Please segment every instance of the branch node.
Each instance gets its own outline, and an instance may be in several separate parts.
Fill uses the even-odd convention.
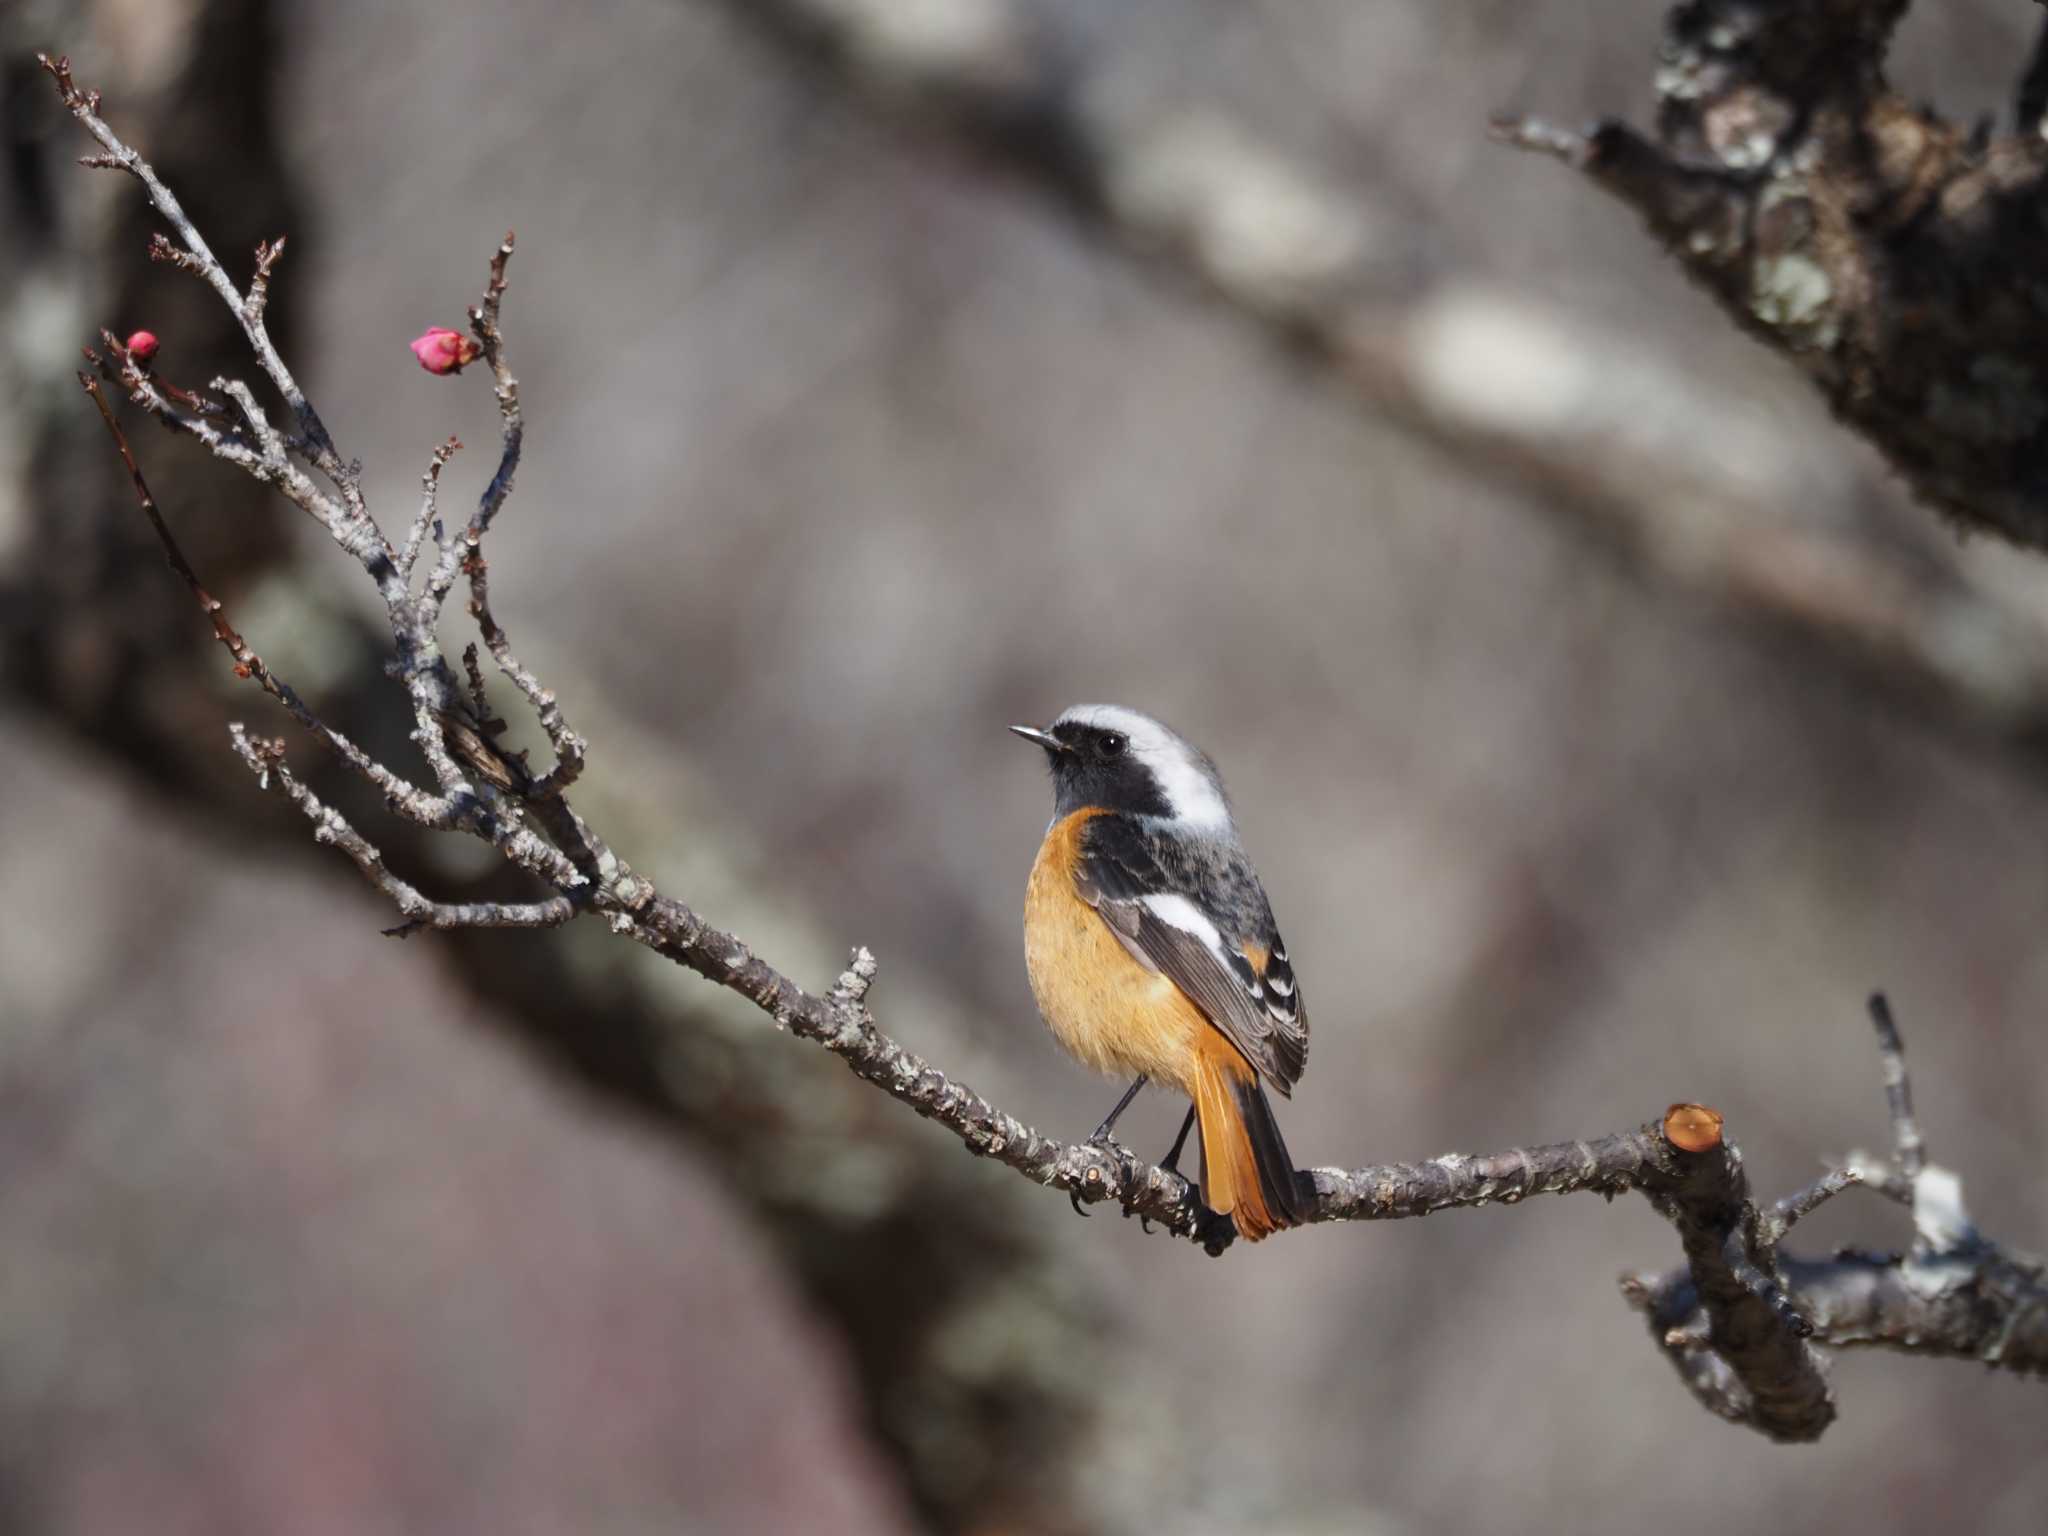
[[[251,324],[260,324],[267,308],[268,290],[273,267],[284,251],[287,237],[281,235],[274,241],[259,241],[256,247],[254,272],[249,290],[243,305],[244,320]],[[352,472],[359,473],[360,465],[352,465]]]
[[[193,275],[205,276],[205,269],[201,261],[190,252],[173,244],[168,237],[160,233],[155,233],[150,236],[148,244],[148,257],[152,262],[169,265]]]
[[[865,946],[857,947],[851,952],[849,968],[838,977],[831,994],[836,1000],[858,1004],[864,1000],[878,972],[878,960]]]

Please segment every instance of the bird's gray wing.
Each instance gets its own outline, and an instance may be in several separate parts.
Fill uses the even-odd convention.
[[[1309,1024],[1288,954],[1256,877],[1239,854],[1234,867],[1215,868],[1174,859],[1136,819],[1112,813],[1092,817],[1084,830],[1075,877],[1077,890],[1140,961],[1170,978],[1276,1090],[1286,1097],[1306,1066]]]

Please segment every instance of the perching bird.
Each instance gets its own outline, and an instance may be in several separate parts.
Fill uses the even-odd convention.
[[[1071,707],[1047,728],[1010,727],[1046,750],[1055,782],[1055,813],[1030,875],[1025,914],[1026,963],[1037,1004],[1061,1046],[1089,1067],[1136,1079],[1089,1141],[1100,1145],[1147,1079],[1155,1078],[1187,1094],[1201,1131],[1203,1201],[1252,1242],[1305,1219],[1305,1200],[1260,1079],[1286,1097],[1306,1065],[1308,1018],[1265,892],[1238,838],[1220,776],[1210,759],[1160,722],[1135,711],[1107,704]],[[1176,1159],[1188,1128],[1185,1122],[1167,1162]]]

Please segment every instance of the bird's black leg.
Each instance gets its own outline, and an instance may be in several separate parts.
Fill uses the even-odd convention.
[[[1179,1132],[1168,1152],[1158,1166],[1168,1172],[1178,1173],[1177,1162],[1196,1119],[1196,1110],[1191,1102]],[[1148,1233],[1150,1231],[1149,1223],[1141,1219],[1141,1224]]]
[[[1149,1074],[1140,1074],[1125,1092],[1103,1121],[1087,1139],[1087,1146],[1102,1147],[1111,1141],[1113,1128],[1116,1121],[1136,1097],[1149,1080]],[[1083,1208],[1077,1191],[1069,1190],[1070,1201],[1076,1213],[1084,1216],[1088,1214]]]
[[[1191,1103],[1178,1134],[1166,1156],[1161,1161],[1159,1166],[1166,1171],[1178,1173],[1177,1163],[1191,1130],[1195,1123],[1197,1113]]]
[[[1112,1139],[1113,1126],[1149,1080],[1149,1074],[1140,1074],[1125,1092],[1102,1122],[1087,1139],[1087,1145],[1100,1147]]]

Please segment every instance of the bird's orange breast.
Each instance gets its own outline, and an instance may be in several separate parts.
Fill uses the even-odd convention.
[[[1125,1077],[1143,1073],[1192,1093],[1198,1052],[1215,1031],[1201,1011],[1166,976],[1138,961],[1115,935],[1104,919],[1077,894],[1074,877],[1085,825],[1101,810],[1083,809],[1059,821],[1049,831],[1030,875],[1025,912],[1026,963],[1035,1000],[1058,1042],[1073,1056],[1099,1071]]]

